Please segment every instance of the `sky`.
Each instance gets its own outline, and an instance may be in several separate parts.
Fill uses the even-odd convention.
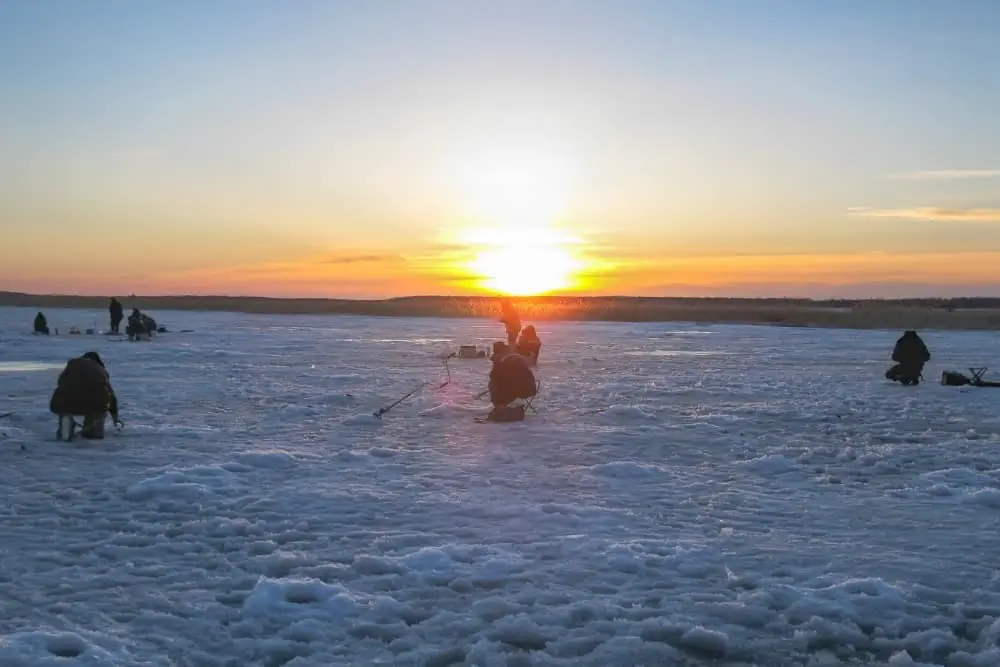
[[[208,294],[374,298],[418,294],[527,293],[832,297],[1000,296],[1000,3],[995,0],[649,0],[586,1],[300,0],[290,3],[250,0],[0,0],[0,290],[84,294]]]

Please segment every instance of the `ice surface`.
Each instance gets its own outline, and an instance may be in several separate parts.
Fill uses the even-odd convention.
[[[921,387],[903,388],[882,379],[897,332],[581,323],[542,324],[541,394],[523,424],[475,424],[489,361],[451,359],[452,382],[443,387],[442,346],[487,345],[503,333],[497,323],[464,320],[273,317],[210,313],[153,313],[170,330],[192,329],[135,345],[100,336],[37,337],[28,333],[35,310],[0,309],[0,415],[0,447],[6,455],[0,473],[0,666],[261,666],[420,665],[424,666],[855,665],[982,667],[1000,665],[1000,390],[940,387],[935,380],[943,369],[991,363],[1000,344],[996,333],[924,333],[935,357]],[[102,442],[58,443],[47,403],[62,363],[90,348],[99,351],[110,369],[128,426]],[[45,311],[52,327],[92,326],[93,312]],[[434,382],[377,420],[371,414],[426,381]]]

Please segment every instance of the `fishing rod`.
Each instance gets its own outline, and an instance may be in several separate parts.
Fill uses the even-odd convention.
[[[384,406],[373,412],[373,416],[377,419],[381,419],[383,415],[428,385],[432,384],[429,380],[421,383],[409,392],[391,404]],[[438,385],[435,389],[440,389],[450,384],[451,380],[450,369],[448,361],[455,356],[455,353],[450,353],[443,361],[446,372],[446,379]]]
[[[421,389],[430,383],[425,381],[396,401],[373,412],[373,416],[377,419],[381,419],[383,415],[398,405]]]

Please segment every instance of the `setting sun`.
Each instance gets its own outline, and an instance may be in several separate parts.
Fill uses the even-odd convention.
[[[531,296],[574,288],[583,262],[570,246],[581,243],[580,239],[558,233],[555,228],[570,206],[581,166],[578,155],[549,137],[532,136],[528,134],[507,133],[508,141],[491,138],[491,143],[484,145],[466,145],[452,165],[450,180],[456,200],[463,203],[467,222],[472,228],[461,233],[459,242],[471,249],[473,258],[464,264],[475,276],[479,288],[514,296]]]
[[[574,287],[583,263],[567,246],[579,242],[571,237],[561,236],[549,230],[517,228],[500,232],[477,231],[466,236],[466,243],[477,248],[475,256],[468,266],[479,278],[481,287],[512,296],[533,296]]]

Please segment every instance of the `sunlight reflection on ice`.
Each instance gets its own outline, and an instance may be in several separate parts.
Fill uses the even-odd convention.
[[[0,361],[0,372],[30,372],[61,369],[63,364],[46,363],[26,361]]]

